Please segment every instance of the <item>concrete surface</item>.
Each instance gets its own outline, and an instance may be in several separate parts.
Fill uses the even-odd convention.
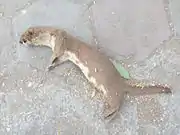
[[[179,90],[180,70],[180,22],[179,14],[180,12],[180,0],[138,0],[134,1],[126,0],[99,0],[95,1],[89,0],[22,0],[0,0],[0,75],[0,135],[89,135],[180,135],[180,94]],[[123,61],[127,66],[132,77],[138,79],[155,80],[161,83],[167,83],[173,87],[173,95],[160,94],[141,96],[125,96],[125,101],[115,120],[108,124],[101,120],[101,113],[103,104],[98,96],[92,99],[90,98],[93,88],[87,81],[79,70],[71,63],[67,63],[57,68],[50,73],[46,73],[45,69],[48,64],[51,54],[51,50],[47,48],[30,48],[20,46],[18,42],[20,34],[30,26],[37,25],[49,25],[63,28],[84,41],[90,43],[114,59]]]

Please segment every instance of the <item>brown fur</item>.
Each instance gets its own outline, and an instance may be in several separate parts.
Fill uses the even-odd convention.
[[[51,59],[51,64],[49,68],[50,69],[68,60],[68,56],[65,56],[65,51],[68,51],[76,55],[80,63],[81,63],[88,68],[89,72],[88,76],[95,78],[97,84],[93,83],[93,82],[89,80],[96,88],[97,90],[102,91],[96,84],[100,85],[104,86],[106,92],[105,96],[105,100],[104,117],[107,118],[110,116],[114,117],[116,113],[121,105],[123,101],[124,94],[127,92],[132,93],[144,94],[144,93],[148,94],[153,93],[160,93],[164,92],[167,93],[171,93],[170,87],[165,87],[161,85],[149,86],[145,86],[142,88],[138,87],[137,85],[133,86],[131,80],[127,80],[121,76],[107,56],[98,51],[94,48],[82,41],[74,37],[63,30],[50,27],[36,26],[38,27],[32,27],[22,34],[20,41],[21,44],[32,44],[37,46],[44,45],[52,48],[53,53]],[[56,60],[59,59],[59,62]]]

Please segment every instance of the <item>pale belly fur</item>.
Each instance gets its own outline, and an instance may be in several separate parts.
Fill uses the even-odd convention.
[[[88,67],[79,60],[77,56],[73,53],[69,51],[65,51],[65,54],[71,62],[72,62],[80,68],[84,75],[90,83],[92,83],[97,89],[101,91],[104,95],[105,96],[107,95],[107,91],[103,85],[104,84],[98,84],[97,80],[91,75]]]

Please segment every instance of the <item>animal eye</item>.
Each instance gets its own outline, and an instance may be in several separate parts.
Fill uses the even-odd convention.
[[[24,44],[25,43],[28,41],[24,39],[22,40]]]

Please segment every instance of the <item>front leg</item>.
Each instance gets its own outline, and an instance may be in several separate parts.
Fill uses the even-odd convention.
[[[53,53],[50,60],[49,64],[46,69],[46,71],[50,71],[51,70],[55,67],[57,66],[58,58],[54,53]]]
[[[49,66],[47,67],[47,71],[49,71],[53,69],[59,65],[63,64],[64,62],[68,60],[67,57],[63,56],[59,57],[57,57],[54,55],[52,55]]]
[[[49,71],[53,69],[57,66],[59,65],[58,59],[57,61],[51,64],[47,67],[46,71]]]

